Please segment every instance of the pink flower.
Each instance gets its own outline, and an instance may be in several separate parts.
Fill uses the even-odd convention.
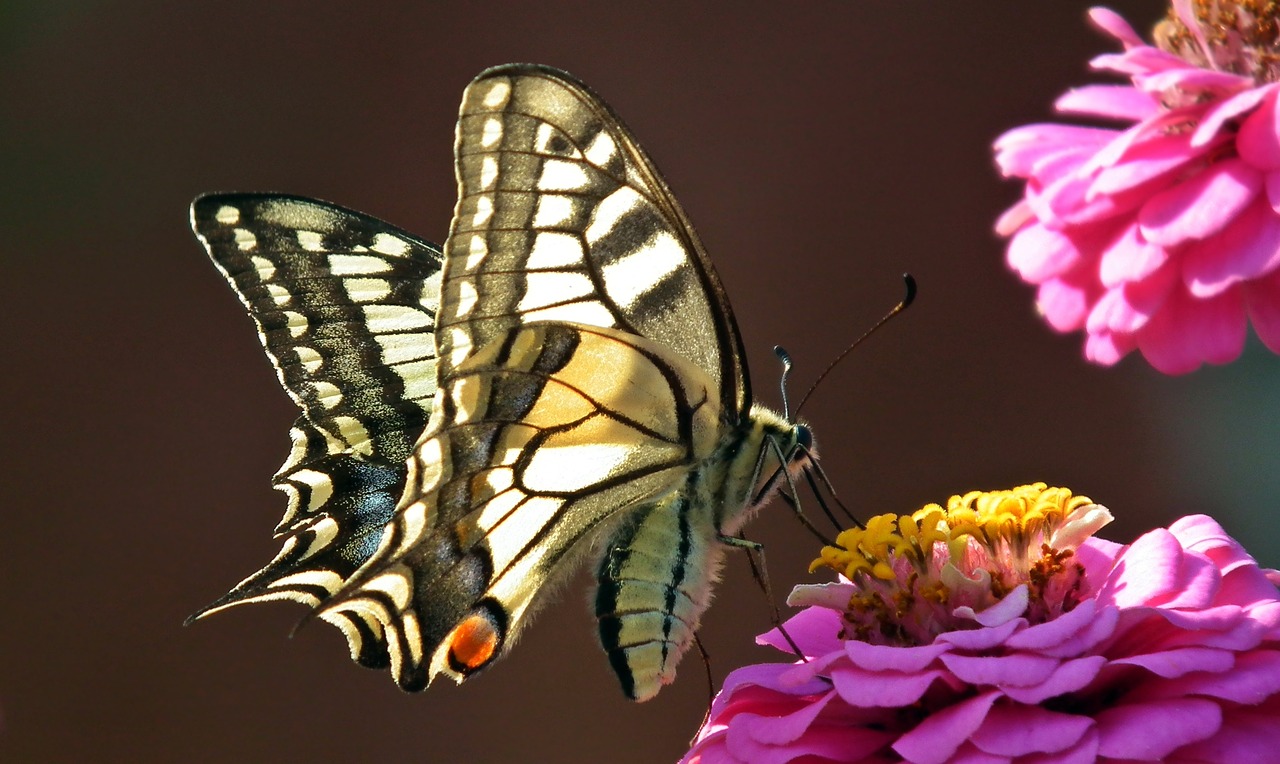
[[[806,657],[801,662],[746,667],[730,674],[685,762],[861,762],[1071,764],[1078,762],[1240,762],[1277,760],[1280,738],[1280,575],[1259,565],[1208,516],[1189,516],[1124,546],[1090,537],[1111,516],[1107,510],[1067,491],[1036,485],[951,498],[947,510],[932,504],[909,516],[882,515],[862,530],[846,531],[814,566],[839,568],[849,576],[837,583],[797,587],[790,602],[810,605],[783,627]],[[777,629],[759,641],[792,653]]]
[[[1003,175],[1027,179],[1024,198],[1001,216],[995,230],[1008,238],[1007,264],[1037,289],[1037,307],[1054,330],[1086,332],[1085,356],[1093,362],[1111,366],[1136,347],[1156,369],[1172,375],[1192,371],[1204,362],[1226,364],[1241,353],[1249,321],[1267,348],[1280,353],[1280,14],[1271,3],[1221,0],[1173,0],[1174,12],[1155,29],[1156,45],[1147,45],[1115,12],[1097,7],[1089,13],[1094,24],[1121,43],[1125,52],[1095,57],[1092,67],[1128,76],[1132,85],[1090,85],[1067,92],[1055,102],[1058,111],[1122,125],[1120,129],[1051,123],[1027,125],[1007,132],[995,142],[996,161]]]

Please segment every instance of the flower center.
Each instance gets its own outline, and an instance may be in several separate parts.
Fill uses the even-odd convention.
[[[973,492],[949,498],[946,508],[931,503],[908,515],[883,514],[869,520],[865,528],[845,529],[811,566],[811,572],[827,566],[851,580],[855,590],[845,610],[845,638],[889,644],[926,644],[943,631],[979,627],[973,617],[1025,585],[1027,607],[1015,614],[1038,624],[1070,610],[1088,593],[1083,568],[1071,559],[1077,546],[1112,519],[1109,511],[1083,496],[1075,496],[1069,490],[1038,483],[1003,491]],[[789,602],[808,597],[801,587]]]
[[[1191,13],[1179,13],[1177,2],[1169,11],[1166,18],[1156,25],[1152,34],[1157,47],[1199,66],[1249,77],[1258,82],[1272,82],[1280,80],[1280,3],[1273,0],[1192,0],[1188,5]]]

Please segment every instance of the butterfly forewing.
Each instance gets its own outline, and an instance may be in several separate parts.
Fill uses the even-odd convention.
[[[192,227],[253,318],[283,387],[303,412],[292,430],[293,449],[273,482],[291,498],[277,532],[288,534],[278,557],[203,612],[254,599],[295,599],[314,606],[338,588],[372,553],[403,489],[407,459],[429,416],[436,387],[434,331],[442,256],[436,247],[376,219],[317,200],[274,194],[226,194],[203,196],[192,205]]]
[[[721,388],[720,398],[735,416],[745,414],[750,401],[740,337],[724,291],[692,228],[657,170],[611,109],[583,85],[557,70],[531,65],[508,65],[479,75],[464,92],[456,140],[459,199],[446,248],[447,260],[439,338],[443,375],[477,348],[494,341],[519,322],[555,320],[619,329],[654,340],[704,369]]]

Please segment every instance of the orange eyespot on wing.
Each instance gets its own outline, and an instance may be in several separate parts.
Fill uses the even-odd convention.
[[[492,613],[486,610],[480,610],[469,615],[453,630],[447,639],[449,667],[463,675],[473,673],[488,664],[496,656],[501,639],[501,630]]]

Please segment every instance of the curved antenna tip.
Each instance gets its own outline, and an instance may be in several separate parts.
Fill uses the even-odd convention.
[[[917,294],[917,283],[913,276],[909,273],[903,273],[903,279],[905,284],[906,292],[902,302],[902,307],[904,308],[912,304]]]

